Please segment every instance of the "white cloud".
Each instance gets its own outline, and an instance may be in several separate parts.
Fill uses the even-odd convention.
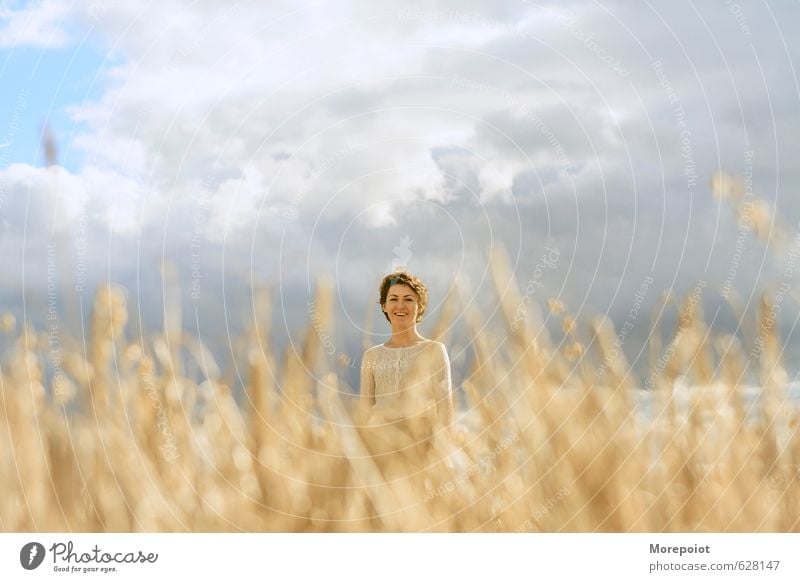
[[[207,281],[254,270],[261,279],[274,280],[279,272],[300,298],[309,276],[336,269],[343,292],[360,298],[393,257],[392,250],[406,234],[412,241],[414,267],[440,278],[459,267],[481,282],[486,248],[501,239],[523,257],[517,274],[523,283],[545,240],[556,239],[565,257],[559,280],[547,281],[549,292],[563,291],[575,307],[586,300],[604,310],[622,280],[623,303],[655,262],[663,282],[684,286],[702,275],[710,252],[720,256],[710,266],[725,276],[736,233],[704,191],[705,176],[721,164],[733,172],[741,168],[745,139],[738,102],[746,109],[746,130],[764,181],[787,175],[786,192],[797,186],[792,167],[777,173],[775,158],[793,159],[797,131],[789,136],[798,109],[789,58],[798,54],[793,40],[787,55],[771,22],[744,1],[760,60],[770,67],[763,83],[754,59],[725,5],[701,8],[714,32],[714,40],[688,8],[670,8],[667,23],[686,22],[683,28],[668,29],[651,8],[618,2],[607,3],[611,12],[573,2],[576,19],[565,25],[561,3],[487,2],[439,2],[414,8],[401,3],[317,2],[312,5],[172,1],[144,4],[130,0],[83,6],[85,23],[91,23],[120,57],[107,74],[105,92],[97,101],[73,106],[69,113],[82,129],[71,145],[86,152],[86,167],[62,178],[88,213],[98,265],[111,260],[132,281],[137,265],[171,252],[185,267],[190,264],[189,240],[200,240]],[[8,224],[24,224],[23,195],[47,190],[47,171],[17,167],[0,175],[6,185],[2,217]],[[650,64],[659,59],[685,110],[699,186],[687,192],[680,132],[667,95]],[[761,275],[754,260],[742,265],[737,281],[749,286]],[[763,104],[776,103],[779,128],[772,126]],[[627,77],[608,64],[609,55],[626,67]]]
[[[46,48],[55,48],[65,46],[70,39],[65,27],[70,10],[69,4],[55,0],[38,0],[31,3],[22,8],[16,9],[0,6],[0,48],[11,48],[27,46]]]
[[[84,185],[80,177],[72,174],[60,167],[38,168],[25,164],[13,164],[0,171],[0,182],[4,187],[4,195],[2,199],[2,214],[8,225],[4,235],[17,238],[25,233],[34,237],[41,233],[65,231],[75,222],[76,218],[82,211],[86,202],[86,193]]]

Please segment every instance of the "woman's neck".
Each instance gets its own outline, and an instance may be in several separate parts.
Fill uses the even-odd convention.
[[[391,339],[386,343],[395,346],[404,346],[416,343],[425,339],[425,338],[418,333],[415,325],[409,328],[398,330],[394,330],[393,329]]]

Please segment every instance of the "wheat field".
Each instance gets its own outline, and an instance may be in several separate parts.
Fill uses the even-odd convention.
[[[577,322],[556,299],[544,311],[562,323],[562,337],[550,337],[536,302],[525,302],[503,254],[492,257],[492,276],[505,328],[488,330],[475,310],[453,293],[430,335],[447,343],[455,313],[461,313],[472,328],[468,378],[455,388],[463,402],[453,431],[437,427],[430,438],[420,442],[412,425],[369,423],[368,411],[343,383],[340,370],[324,358],[319,331],[332,323],[334,299],[331,286],[321,279],[316,290],[314,319],[301,346],[273,354],[267,325],[252,329],[240,342],[247,362],[246,391],[238,400],[207,347],[183,331],[175,300],[167,306],[165,331],[143,345],[124,339],[128,318],[125,289],[109,285],[97,290],[86,349],[63,349],[54,363],[46,332],[18,327],[13,315],[2,316],[0,324],[13,345],[2,356],[0,434],[0,528],[4,531],[99,532],[258,531],[281,532],[427,531],[460,532],[800,532],[800,409],[787,395],[772,294],[764,293],[746,339],[711,331],[695,294],[679,298],[664,295],[651,316],[650,374],[644,387],[615,343],[619,333],[605,317]],[[745,398],[747,352],[756,355],[759,386],[752,402]],[[667,343],[658,342],[662,313],[670,303],[677,309],[677,322]],[[270,297],[262,288],[256,295],[257,321],[270,321]],[[183,351],[196,362],[201,378],[184,373]],[[45,365],[56,366],[59,373],[46,383]],[[642,414],[636,401],[646,395],[650,412]]]

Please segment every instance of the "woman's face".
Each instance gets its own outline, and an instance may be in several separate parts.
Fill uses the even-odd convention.
[[[390,286],[387,295],[386,302],[383,308],[388,315],[393,328],[404,328],[412,326],[416,323],[419,310],[418,298],[415,292],[408,286],[401,283]]]

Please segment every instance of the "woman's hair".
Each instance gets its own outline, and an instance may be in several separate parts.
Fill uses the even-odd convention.
[[[424,283],[417,277],[404,270],[398,270],[383,277],[379,288],[380,298],[379,303],[382,308],[385,306],[390,286],[397,284],[402,284],[407,286],[413,290],[418,299],[419,309],[416,322],[420,322],[427,306],[428,300],[428,290]],[[383,311],[384,316],[390,323],[391,321],[387,313]]]

